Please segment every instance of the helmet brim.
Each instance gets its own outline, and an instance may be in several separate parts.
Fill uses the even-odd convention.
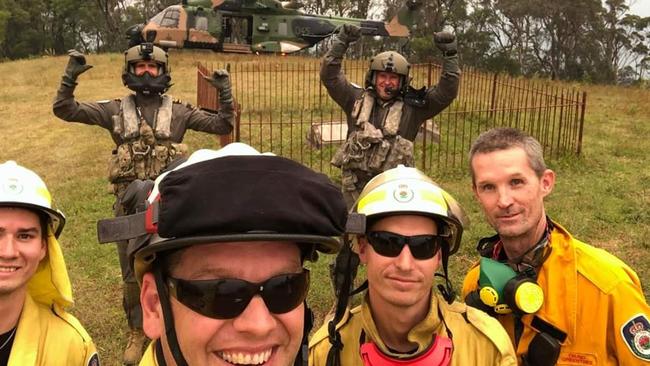
[[[50,218],[50,222],[55,238],[58,238],[63,229],[65,225],[66,219],[64,215],[60,211],[44,207],[39,205],[31,204],[23,202],[17,202],[5,201],[0,203],[0,207],[12,207],[23,208],[27,209],[31,211],[37,211],[45,213]]]
[[[320,252],[327,254],[332,254],[340,251],[341,243],[337,238],[324,236],[295,234],[267,233],[245,233],[241,234],[217,235],[194,236],[164,240],[150,244],[138,251],[135,258],[144,258],[156,253],[178,249],[190,246],[205,244],[233,242],[270,241],[284,241],[296,243],[299,247],[310,246]]]

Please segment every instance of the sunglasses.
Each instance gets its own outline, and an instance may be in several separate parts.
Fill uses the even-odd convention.
[[[306,298],[309,286],[309,271],[305,269],[300,273],[284,274],[272,277],[263,282],[253,283],[239,279],[186,280],[168,277],[167,282],[171,296],[192,310],[207,317],[217,319],[231,319],[240,315],[248,305],[254,296],[260,295],[271,313],[280,314],[286,313],[298,307]]]
[[[421,260],[433,258],[442,245],[446,245],[447,236],[437,235],[423,235],[405,236],[391,232],[383,231],[371,231],[366,234],[367,240],[376,252],[382,256],[391,257],[397,257],[402,251],[404,246],[408,245],[411,253],[415,259]]]

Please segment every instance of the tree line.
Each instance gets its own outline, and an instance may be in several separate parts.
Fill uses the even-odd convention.
[[[650,18],[630,14],[626,0],[427,0],[422,2],[421,16],[411,40],[397,44],[414,61],[425,61],[437,54],[431,36],[433,32],[451,28],[457,35],[462,63],[492,72],[502,72],[514,75],[539,76],[565,80],[575,80],[602,83],[634,83],[650,76]],[[59,55],[71,48],[77,48],[85,52],[115,52],[126,48],[125,30],[131,25],[144,22],[161,10],[180,0],[0,0],[0,59],[14,59],[47,54]],[[304,10],[308,12],[360,18],[383,17],[388,20],[406,0],[303,0]],[[367,55],[386,47],[390,43],[369,39],[354,50],[359,54]]]

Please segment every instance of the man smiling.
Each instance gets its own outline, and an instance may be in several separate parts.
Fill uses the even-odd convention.
[[[377,54],[371,59],[366,75],[364,89],[349,82],[342,70],[343,58],[350,44],[355,42],[362,36],[362,30],[354,25],[346,24],[339,27],[332,38],[331,46],[323,59],[320,73],[321,81],[334,101],[342,108],[346,115],[348,128],[348,137],[332,160],[332,164],[341,168],[342,191],[349,209],[367,182],[374,176],[399,164],[414,166],[413,144],[422,123],[438,114],[451,104],[458,92],[460,73],[455,35],[447,32],[435,33],[432,38],[443,57],[442,71],[438,84],[417,90],[410,87],[411,75],[411,65],[403,55],[394,51],[388,51]]]
[[[194,153],[187,162],[157,179],[144,211],[125,218],[131,223],[140,223],[141,233],[149,233],[130,242],[129,251],[141,289],[144,331],[153,340],[140,365],[256,365],[285,366],[306,364],[306,338],[311,327],[311,314],[305,303],[309,285],[309,271],[303,268],[303,260],[315,260],[318,251],[332,253],[338,251],[340,244],[336,238],[344,229],[346,210],[340,191],[323,175],[285,158],[261,155],[247,145],[231,144],[218,152],[203,150]],[[100,224],[100,237],[116,227],[119,217]]]
[[[64,310],[72,304],[71,285],[57,238],[64,227],[65,218],[61,212],[52,208],[50,194],[45,184],[37,174],[11,161],[0,164],[0,365],[18,366],[31,365],[100,365],[92,340],[77,320]]]

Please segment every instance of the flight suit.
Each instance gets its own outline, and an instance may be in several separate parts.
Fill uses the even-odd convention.
[[[407,338],[418,344],[417,354],[427,349],[432,342],[434,336],[448,337],[449,331],[453,336],[453,349],[450,365],[457,366],[474,365],[472,366],[517,365],[514,351],[504,330],[494,319],[481,311],[467,306],[463,303],[455,302],[450,305],[439,295],[432,292],[429,314],[424,320],[411,329]],[[363,303],[350,311],[337,325],[343,346],[340,356],[341,365],[350,366],[363,366],[360,354],[361,338],[373,342],[386,354],[396,358],[412,357],[412,355],[401,355],[390,351],[383,343],[377,330],[366,298]],[[309,366],[325,366],[331,345],[328,336],[328,323],[326,322],[311,338],[309,348]]]
[[[634,271],[619,259],[605,251],[586,244],[572,237],[568,231],[554,221],[549,243],[551,251],[538,273],[537,281],[544,293],[544,302],[538,313],[525,315],[520,318],[524,326],[519,340],[515,339],[515,318],[512,314],[496,316],[505,328],[514,344],[519,358],[528,353],[529,344],[538,333],[540,325],[549,324],[558,329],[566,338],[561,343],[558,365],[650,365],[650,308],[645,300],[640,281]],[[478,287],[479,265],[471,269],[464,280],[463,297]]]
[[[403,102],[402,97],[396,97],[388,101],[382,101],[372,89],[365,90],[349,82],[342,71],[342,57],[338,57],[333,46],[323,59],[320,72],[321,81],[334,101],[342,108],[346,115],[348,130],[348,139],[359,127],[353,113],[356,103],[363,98],[365,93],[369,93],[376,98],[368,122],[378,129],[382,129],[391,111],[391,107],[397,102]],[[458,55],[444,57],[442,73],[438,84],[427,89],[423,96],[423,102],[421,106],[405,102],[401,108],[397,133],[400,137],[409,141],[414,141],[421,125],[427,120],[440,113],[453,102],[458,93],[460,70],[458,66]],[[354,169],[352,173],[356,177],[354,185],[356,188],[353,192],[344,188],[343,193],[349,208],[354,202],[365,185],[375,174],[363,169]],[[346,168],[342,166],[342,175],[347,175]]]
[[[55,115],[65,121],[96,125],[108,130],[116,146],[115,154],[120,146],[127,142],[114,128],[115,117],[121,114],[122,99],[118,99],[95,102],[77,102],[73,95],[74,87],[62,83],[59,88],[53,104],[53,111]],[[234,124],[234,111],[232,103],[221,103],[219,113],[212,113],[196,108],[191,105],[176,100],[172,102],[171,113],[171,120],[169,131],[169,142],[178,144],[182,142],[185,132],[189,129],[215,134],[227,134],[231,132]],[[117,245],[124,284],[124,306],[130,329],[142,329],[142,318],[139,300],[139,288],[129,264],[126,253],[127,245]],[[163,102],[163,97],[157,94],[147,95],[135,93],[135,102],[139,115],[153,130],[160,109]],[[119,216],[125,213],[120,204],[120,200],[131,180],[113,182],[112,192],[116,197],[116,202],[114,206],[115,214]],[[155,176],[145,177],[154,180]]]

